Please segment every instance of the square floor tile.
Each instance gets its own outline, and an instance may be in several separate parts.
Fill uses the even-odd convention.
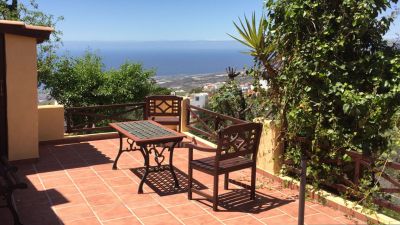
[[[91,209],[86,205],[82,204],[83,205],[79,205],[75,206],[56,209],[56,213],[62,222],[66,222],[74,220],[81,219],[87,217],[94,217],[94,215]]]
[[[183,205],[175,206],[167,209],[177,217],[180,219],[184,219],[187,218],[201,215],[206,214],[206,211],[204,210],[200,207],[193,203],[191,203]]]
[[[126,217],[133,216],[131,212],[123,205],[119,203],[114,204],[97,206],[93,208],[95,212],[102,221],[106,221],[108,220],[122,218]]]
[[[108,222],[103,222],[104,225],[141,225],[141,223],[134,217],[128,217],[126,218],[118,219],[107,221]]]
[[[150,206],[137,208],[132,209],[133,212],[140,218],[146,217],[159,215],[160,214],[164,214],[168,212],[161,206],[159,205],[152,205],[154,206]]]
[[[175,218],[172,215],[168,214],[163,214],[165,215],[161,215],[149,217],[147,217],[140,220],[146,225],[181,225],[181,223]]]

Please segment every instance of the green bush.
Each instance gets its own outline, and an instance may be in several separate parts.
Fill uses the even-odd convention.
[[[144,70],[141,64],[133,63],[126,63],[121,65],[119,69],[106,71],[104,70],[104,66],[100,57],[94,54],[87,52],[84,56],[75,58],[67,56],[61,57],[55,65],[51,76],[47,77],[45,85],[50,91],[50,95],[60,103],[68,107],[75,106],[79,106],[100,105],[139,102],[143,101],[145,96],[153,94],[166,94],[170,93],[169,89],[163,88],[156,84],[154,79],[155,71],[151,70]]]
[[[298,136],[307,137],[311,142],[309,153],[310,157],[307,173],[316,186],[342,183],[344,177],[352,177],[354,172],[346,151],[353,150],[376,159],[372,167],[379,169],[391,150],[389,145],[391,138],[389,134],[393,127],[393,121],[400,105],[400,52],[383,38],[393,21],[395,13],[385,16],[384,11],[390,9],[391,4],[399,2],[395,0],[347,0],[343,1],[321,0],[267,0],[266,5],[266,16],[264,29],[255,29],[256,24],[240,27],[243,41],[252,42],[259,40],[258,35],[254,35],[256,30],[264,35],[263,45],[252,45],[263,50],[253,48],[252,52],[262,52],[262,56],[255,54],[255,67],[250,73],[257,78],[268,79],[269,90],[259,95],[260,102],[266,102],[275,119],[280,120],[282,128],[282,137],[285,143],[285,157],[293,161],[296,168],[299,166],[300,154],[296,141]],[[358,191],[358,197],[377,189],[373,173],[365,173],[359,184],[352,187]],[[334,163],[340,161],[345,164]]]

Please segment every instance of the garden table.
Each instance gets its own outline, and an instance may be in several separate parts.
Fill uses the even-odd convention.
[[[140,151],[143,156],[144,160],[145,172],[141,180],[138,191],[139,194],[143,193],[143,185],[146,180],[146,178],[150,172],[158,172],[167,169],[170,171],[175,182],[175,187],[178,188],[179,186],[178,180],[174,171],[173,164],[173,154],[175,146],[182,141],[185,135],[177,132],[151,120],[143,120],[141,121],[122,122],[116,123],[110,123],[110,126],[116,130],[119,133],[120,145],[118,154],[113,165],[113,169],[117,169],[117,162],[123,152],[136,151]],[[164,154],[166,150],[170,152],[168,165],[162,166],[165,158]],[[150,155],[154,152],[154,159],[157,165],[150,167]],[[123,138],[126,137],[129,147],[123,150]]]

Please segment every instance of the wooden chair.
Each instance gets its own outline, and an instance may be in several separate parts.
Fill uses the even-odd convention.
[[[162,96],[146,96],[146,108],[145,119],[150,119],[155,121],[163,125],[173,125],[177,126],[177,131],[180,132],[181,130],[181,107],[182,97],[176,96],[171,96],[166,95]]]
[[[208,199],[213,202],[213,210],[217,212],[218,202],[218,176],[225,173],[224,188],[228,190],[229,173],[235,171],[247,168],[251,168],[251,176],[250,199],[255,200],[256,170],[256,160],[262,129],[262,125],[257,123],[245,123],[243,124],[233,125],[221,130],[218,134],[218,141],[216,149],[212,148],[201,147],[194,143],[190,143],[186,145],[189,149],[189,182],[188,199],[192,200],[192,191]],[[193,188],[193,170],[195,169],[208,174],[214,176],[213,196]],[[216,152],[215,156],[194,160],[193,157],[193,149],[206,152]]]

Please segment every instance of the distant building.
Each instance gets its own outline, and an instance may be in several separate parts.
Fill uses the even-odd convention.
[[[216,90],[215,87],[215,85],[210,83],[208,83],[203,86],[203,90],[207,92],[212,92]]]
[[[263,89],[267,89],[268,88],[268,84],[267,80],[260,80],[260,84]]]
[[[268,90],[268,84],[267,80],[260,80],[259,83],[260,83],[260,87],[266,90],[267,88]],[[251,86],[251,90],[254,90],[254,86],[252,84]]]
[[[240,85],[241,91],[245,94],[250,92],[252,88],[252,85],[249,83],[245,83]]]
[[[203,86],[203,90],[206,92],[214,92],[220,88],[225,82],[218,82],[214,83],[207,83]]]
[[[209,94],[207,93],[195,93],[190,96],[190,104],[199,107],[204,108],[208,103],[208,98]]]

